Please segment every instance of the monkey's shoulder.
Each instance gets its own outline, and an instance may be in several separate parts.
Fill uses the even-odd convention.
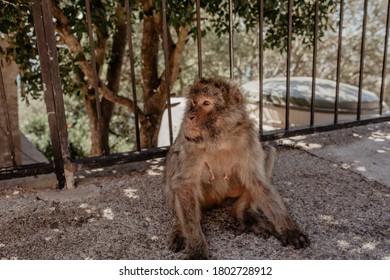
[[[235,150],[253,147],[254,141],[258,142],[258,138],[259,132],[253,120],[249,119],[245,119],[245,120],[238,122],[236,126],[230,131],[226,137],[221,138],[220,145],[218,146],[228,148]]]

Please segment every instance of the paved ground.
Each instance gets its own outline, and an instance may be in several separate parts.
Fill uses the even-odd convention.
[[[374,125],[291,139],[277,142],[278,158],[273,182],[278,188],[295,220],[309,234],[312,244],[308,249],[300,250],[284,247],[273,237],[267,240],[250,234],[240,234],[234,220],[229,216],[230,206],[206,212],[203,221],[204,231],[208,240],[212,259],[390,259],[390,123]],[[22,187],[14,186],[18,181],[0,189],[0,258],[5,259],[175,259],[181,256],[169,251],[166,246],[166,235],[173,224],[173,217],[163,200],[161,166],[159,162],[146,164],[132,165],[117,167],[101,172],[96,170],[88,173],[75,190],[61,191],[36,189],[40,182],[24,182]]]

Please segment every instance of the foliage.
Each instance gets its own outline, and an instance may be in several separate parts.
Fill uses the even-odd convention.
[[[0,11],[3,16],[0,19],[0,33],[7,35],[12,47],[7,50],[7,54],[11,56],[23,69],[22,83],[27,87],[24,91],[36,98],[42,90],[41,78],[39,74],[39,68],[33,23],[29,0],[18,0],[13,2],[0,0]],[[277,1],[265,0],[265,47],[282,51],[286,49],[287,23],[287,1]],[[213,32],[219,36],[228,32],[228,14],[227,1],[217,1],[201,0],[202,14],[208,20],[201,20],[208,23],[202,26],[202,35]],[[71,1],[67,0],[58,1],[75,35],[82,43],[85,54],[89,54],[89,50],[84,0]],[[294,36],[304,36],[304,45],[311,45],[313,30],[314,1],[302,0],[294,0],[294,12],[293,16],[294,26]],[[75,77],[78,70],[77,62],[78,58],[74,58],[62,41],[58,40],[58,52],[62,83],[65,93],[79,93],[81,85]],[[115,8],[119,3],[113,0],[91,1],[92,22],[104,34],[109,37],[113,35],[116,21]],[[194,1],[188,0],[178,0],[174,1],[167,1],[167,6],[169,25],[175,27],[187,23],[191,25],[191,34],[195,35],[196,27]],[[246,32],[255,29],[258,23],[259,8],[257,0],[234,0],[233,3],[235,20],[234,27],[236,31],[242,31],[240,25],[244,24]],[[330,12],[334,9],[335,2],[331,0],[321,0],[320,5],[320,14],[319,27],[320,35],[322,37],[327,27]],[[137,5],[134,10],[134,20],[142,20],[144,12]],[[146,12],[151,14],[154,9],[160,9],[160,1],[155,1],[156,5]]]
[[[85,111],[83,104],[79,102],[79,97],[72,95],[68,95],[64,97],[66,121],[68,130],[68,136],[71,156],[75,158],[80,157],[84,157],[89,155],[91,144],[91,140],[89,134],[87,130],[89,120]]]
[[[29,0],[6,1],[0,0],[0,35],[6,35],[11,46],[6,53],[19,64],[22,70],[22,85],[26,88],[20,92],[26,92],[29,97],[36,98],[42,93],[42,86],[32,17]],[[85,132],[74,138],[85,142],[86,129],[80,125],[88,123],[79,113],[84,106],[82,89],[86,87],[86,79],[80,79],[80,71],[79,62],[84,59],[90,60],[90,47],[86,21],[85,0],[50,0],[58,5],[68,22],[68,26],[82,47],[84,53],[74,56],[61,35],[57,36],[58,53],[63,92],[74,97],[72,103],[78,103],[77,108],[78,112],[69,112],[67,118],[75,121],[71,121],[71,128],[78,127],[74,130]],[[108,66],[113,58],[113,38],[117,28],[119,19],[117,15],[118,7],[124,10],[124,0],[96,0],[91,2],[92,21],[94,28],[94,34],[95,44],[99,44],[101,38],[105,38],[107,47],[103,48],[105,52],[104,63],[98,70],[102,84],[108,84]],[[287,49],[287,0],[264,0],[265,48],[283,52]],[[228,0],[201,0],[201,27],[203,36],[213,38],[214,43],[223,41],[229,29]],[[176,30],[185,25],[190,25],[187,43],[196,39],[196,13],[194,0],[167,0],[167,15],[168,23],[172,30]],[[304,46],[311,46],[313,33],[314,0],[294,0],[293,25],[293,39],[300,37]],[[239,34],[245,34],[257,31],[259,12],[259,0],[233,0],[234,28],[237,37],[245,38]],[[123,136],[134,138],[134,132],[131,124],[122,118],[131,119],[132,114],[126,110],[116,108],[111,119],[110,130],[110,146],[114,148],[118,146],[123,146]],[[145,0],[134,3],[132,19],[134,35],[135,53],[139,53],[142,30],[142,25],[144,18],[161,9],[161,1],[150,0],[150,8],[145,10],[142,4],[149,2]],[[332,12],[336,5],[334,0],[320,0],[319,37],[324,35]],[[192,51],[185,60],[181,60],[181,73],[179,77],[182,83],[174,88],[179,92],[196,76],[196,71],[186,72],[191,70],[187,63],[194,60],[196,52]],[[138,56],[136,60],[136,79],[139,89],[143,78],[140,74],[143,66]],[[246,41],[237,41],[238,48],[247,50],[250,46],[240,46],[240,44],[254,42],[250,39]],[[126,88],[129,82],[129,77],[121,78],[121,89]],[[161,74],[164,69],[160,54],[158,70]],[[129,98],[131,94],[120,89],[119,93]],[[84,149],[76,151],[82,155],[86,155]],[[225,70],[228,62],[224,59],[217,62],[225,63]],[[127,76],[128,68],[125,64],[126,70],[123,76]],[[148,100],[140,100],[141,106]],[[221,72],[208,70],[204,73]],[[86,146],[78,143],[78,147]],[[208,53],[205,60],[209,59]],[[211,46],[217,46],[211,42]],[[241,72],[236,75],[241,76]]]
[[[21,129],[22,133],[32,142],[37,149],[43,153],[48,160],[53,161],[53,151],[49,135],[49,128],[45,114],[34,114],[22,124]]]
[[[48,160],[53,160],[53,152],[50,137],[49,125],[48,124],[46,110],[41,110],[45,107],[43,99],[40,98],[33,100],[28,104],[21,104],[19,109],[21,118],[20,121],[21,122],[20,127],[22,133],[33,143],[35,147],[43,153]],[[68,132],[68,136],[71,156],[75,158],[88,156],[90,150],[91,142],[87,128],[88,126],[88,118],[83,107],[78,100],[76,96],[72,96],[66,95],[64,98],[66,113],[66,119]]]

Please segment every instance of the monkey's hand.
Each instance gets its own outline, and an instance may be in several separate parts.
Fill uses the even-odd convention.
[[[306,234],[302,232],[299,228],[292,228],[288,229],[285,229],[278,237],[281,242],[283,246],[293,245],[295,249],[300,249],[308,247],[310,243],[309,239]]]

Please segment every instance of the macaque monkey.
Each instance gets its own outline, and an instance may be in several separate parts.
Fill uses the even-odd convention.
[[[276,236],[284,246],[292,245],[297,249],[307,247],[310,243],[308,237],[295,224],[291,218],[279,194],[271,182],[272,172],[276,150],[270,146],[262,146],[259,140],[258,130],[253,120],[250,119],[245,107],[245,100],[237,86],[218,78],[200,79],[189,88],[187,104],[184,116],[179,133],[166,158],[165,174],[166,192],[177,219],[176,225],[170,236],[170,248],[176,252],[184,249],[184,259],[205,259],[209,257],[208,246],[201,227],[201,211],[218,205],[228,198],[236,198],[233,207],[233,215],[238,221],[243,231],[249,231],[266,238],[272,235]]]

